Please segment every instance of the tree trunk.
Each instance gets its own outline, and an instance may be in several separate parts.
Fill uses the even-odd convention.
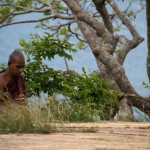
[[[150,0],[146,0],[146,10],[147,24],[147,41],[148,49],[147,62],[147,72],[149,80],[149,84],[150,82]]]
[[[93,0],[94,3],[97,10],[100,14],[102,18],[105,25],[105,26],[109,32],[113,34],[113,27],[112,23],[111,18],[105,6],[105,0]],[[127,99],[126,101],[124,100],[125,98],[121,101],[119,108],[117,119],[119,120],[120,119],[125,120],[129,119],[130,121],[131,117],[133,121],[133,114],[132,107],[127,104]],[[114,77],[108,73],[108,71],[105,65],[104,65],[99,61],[97,60],[98,67],[100,71],[100,76],[108,80],[109,81],[109,85],[110,89],[115,90],[120,92],[120,89],[115,81]],[[116,46],[117,45],[114,45],[114,50]],[[112,51],[112,56],[114,52],[115,51]]]
[[[114,118],[114,119],[118,120],[127,121],[133,121],[134,120],[132,106],[129,106],[127,102],[127,99],[125,98],[123,98],[120,103],[119,107],[119,111],[118,112]]]
[[[150,108],[150,101],[146,99],[145,99],[136,93],[134,89],[130,83],[125,73],[125,71],[121,63],[115,58],[113,56],[111,52],[115,51],[115,46],[118,38],[106,30],[104,24],[100,23],[91,16],[86,12],[84,11],[77,0],[64,0],[64,2],[68,5],[75,16],[79,27],[86,40],[90,47],[96,59],[97,60],[103,64],[106,69],[108,74],[113,77],[118,86],[122,93],[125,93],[126,98],[129,105],[132,105],[142,110],[149,110]],[[126,40],[121,40],[126,38],[120,37],[119,36],[119,41],[124,42],[124,45],[129,43],[130,41],[130,48],[136,47],[143,39],[139,35],[127,18],[125,18],[124,14],[120,12],[118,8],[114,2],[107,0],[117,12],[118,13],[120,13],[119,16],[123,23],[127,25],[133,36],[134,37],[132,41]],[[105,41],[104,42],[100,42],[99,37],[104,37]],[[125,54],[127,54],[128,53],[130,49],[126,49]]]

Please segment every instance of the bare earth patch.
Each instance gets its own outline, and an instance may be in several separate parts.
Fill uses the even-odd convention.
[[[40,134],[1,134],[0,137],[0,150],[150,150],[150,123],[127,122],[103,122],[99,123],[71,123],[60,125],[58,125],[58,128],[60,128],[60,131],[65,131],[62,133]]]

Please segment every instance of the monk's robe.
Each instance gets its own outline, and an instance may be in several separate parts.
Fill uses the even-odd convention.
[[[22,95],[26,97],[27,93],[26,95],[26,91],[25,82],[22,76],[20,74],[19,76],[13,77],[13,79],[7,84],[5,90],[4,88],[4,92],[8,92],[9,93],[11,97],[14,102],[18,103],[19,97],[20,96]]]

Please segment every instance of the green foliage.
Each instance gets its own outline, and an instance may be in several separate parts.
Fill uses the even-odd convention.
[[[29,62],[31,58],[35,61],[39,61],[41,64],[41,61],[46,59],[50,60],[54,58],[54,56],[58,55],[58,56],[67,58],[67,59],[71,60],[73,59],[71,55],[67,53],[68,51],[71,52],[76,52],[76,50],[72,47],[74,46],[66,41],[64,41],[59,39],[55,39],[50,33],[46,32],[45,31],[45,35],[42,37],[37,34],[31,34],[31,41],[28,43],[23,40],[20,40],[20,44],[23,48],[23,50],[26,54],[28,57],[27,62]]]
[[[33,90],[34,92],[35,93],[39,95],[41,91],[42,92],[47,93],[47,91],[49,95],[51,95],[59,89],[61,89],[61,79],[60,75],[59,75],[61,71],[55,71],[54,69],[47,67],[49,66],[42,61],[46,60],[49,61],[53,59],[57,54],[59,57],[63,57],[68,59],[71,60],[73,59],[71,55],[69,53],[72,52],[76,52],[76,51],[73,47],[73,45],[65,41],[59,39],[55,39],[53,36],[48,33],[44,33],[46,34],[42,37],[41,38],[38,34],[30,35],[32,40],[28,43],[23,40],[20,41],[20,45],[24,48],[22,50],[24,51],[27,56],[27,61],[28,63],[25,70],[25,74],[27,85],[28,88]],[[69,52],[68,54],[67,51]]]
[[[114,27],[113,31],[114,29],[114,32],[118,32],[121,31],[122,28],[122,24],[118,25],[116,26],[118,27]]]
[[[51,104],[48,106],[52,106],[52,112],[55,117],[56,120],[70,121],[77,122],[94,121],[98,120],[109,119],[113,117],[118,107],[117,93],[116,92],[109,89],[108,86],[107,81],[98,77],[96,74],[93,74],[87,75],[83,67],[83,73],[84,74],[80,75],[73,71],[68,71],[61,73],[61,77],[59,74],[59,81],[61,81],[59,84],[59,88],[54,85],[53,84],[54,87],[51,87],[51,91],[54,88],[54,92],[58,91],[57,92],[57,94],[62,94],[64,100],[61,104],[59,101],[52,101],[56,104]],[[60,113],[58,112],[63,112],[64,113]]]
[[[117,55],[122,54],[123,53],[123,49],[116,49],[115,52]]]
[[[143,88],[147,88],[150,89],[150,85],[146,84],[148,83],[143,82],[142,85],[145,87]]]
[[[32,4],[32,1],[30,0],[16,0],[16,6],[20,6],[30,8]],[[17,10],[23,10],[21,9],[17,8]]]
[[[24,8],[29,8],[31,7],[33,2],[29,0],[15,0],[17,1],[11,0],[4,0],[6,1],[1,1],[0,14],[0,18],[2,18],[1,21],[2,24],[6,24],[10,23],[15,19],[13,19],[15,15],[15,12],[24,10]]]
[[[1,19],[1,24],[2,22],[5,23],[10,23],[12,21],[12,17],[10,16],[6,16],[11,13],[12,9],[11,7],[7,6],[3,7],[2,5],[0,8],[0,18],[1,18],[5,16],[5,17],[2,21]]]
[[[114,114],[114,113],[118,108],[117,94],[116,92],[109,89],[107,81],[101,78],[96,74],[89,74],[88,76],[83,67],[83,74],[81,75],[79,75],[73,71],[71,71],[69,72],[69,76],[65,79],[63,81],[62,86],[63,84],[63,89],[61,89],[63,95],[67,97],[69,97],[70,100],[73,105],[78,102],[80,105],[84,106],[89,105],[87,106],[91,108],[88,110],[94,110],[98,111],[99,115],[101,119],[110,119]]]
[[[61,36],[62,35],[66,35],[68,31],[67,28],[68,27],[62,27],[60,31]]]
[[[84,49],[85,45],[85,43],[81,41],[78,41],[77,46],[76,44],[77,49]]]
[[[23,40],[20,41],[20,45],[23,47],[22,50],[27,56],[27,64],[25,70],[25,76],[27,87],[32,92],[30,96],[34,95],[38,95],[42,92],[46,93],[51,96],[58,94],[60,94],[67,100],[68,104],[67,105],[64,101],[59,108],[62,107],[65,112],[64,114],[69,114],[69,116],[62,117],[58,115],[60,117],[56,117],[56,119],[65,118],[64,120],[73,121],[75,117],[77,121],[90,121],[94,120],[94,116],[95,116],[101,119],[110,119],[114,114],[118,108],[117,93],[109,89],[107,81],[101,78],[97,74],[93,73],[88,75],[87,74],[84,68],[82,68],[83,74],[79,74],[74,71],[69,70],[67,71],[57,71],[52,68],[49,68],[47,64],[44,63],[44,60],[50,61],[57,55],[72,60],[72,56],[66,51],[73,52],[77,51],[73,47],[73,45],[60,39],[56,39],[48,33],[44,33],[46,34],[42,37],[36,34],[30,35],[31,39],[28,43]],[[51,112],[56,112],[55,110]]]
[[[0,8],[0,12],[1,16],[6,15],[9,13],[10,13],[11,8],[7,6],[8,7],[2,7]]]
[[[136,16],[136,14],[133,10],[129,10],[131,11],[128,11],[127,15],[130,19],[135,20]]]
[[[0,72],[6,70],[7,66],[6,63],[1,63],[0,66]]]
[[[20,41],[20,43],[23,48],[22,50],[27,54],[27,61],[28,63],[25,70],[25,76],[28,89],[32,90],[34,94],[40,95],[41,92],[47,93],[47,94],[52,96],[56,94],[60,94],[67,98],[69,102],[71,109],[75,109],[76,111],[75,113],[69,110],[71,114],[72,118],[81,118],[78,120],[83,120],[83,118],[88,118],[84,116],[89,116],[89,117],[93,116],[95,112],[101,119],[108,119],[112,117],[117,109],[118,105],[117,98],[117,93],[111,90],[109,90],[108,86],[107,81],[98,77],[95,73],[88,75],[87,74],[84,68],[82,68],[83,74],[79,74],[75,72],[70,70],[66,71],[57,71],[51,68],[49,68],[47,64],[44,64],[43,60],[51,60],[57,55],[72,60],[72,56],[66,51],[73,52],[77,51],[73,47],[73,45],[60,39],[56,39],[48,33],[44,33],[46,34],[42,37],[36,34],[31,35],[31,41],[28,43],[23,40]],[[79,107],[79,109],[75,108]],[[68,110],[68,106],[67,109]]]

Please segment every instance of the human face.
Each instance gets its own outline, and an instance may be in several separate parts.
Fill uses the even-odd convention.
[[[23,57],[16,56],[14,59],[14,61],[10,63],[8,69],[9,67],[9,71],[12,76],[16,76],[20,75],[23,71],[25,66],[25,61]]]

